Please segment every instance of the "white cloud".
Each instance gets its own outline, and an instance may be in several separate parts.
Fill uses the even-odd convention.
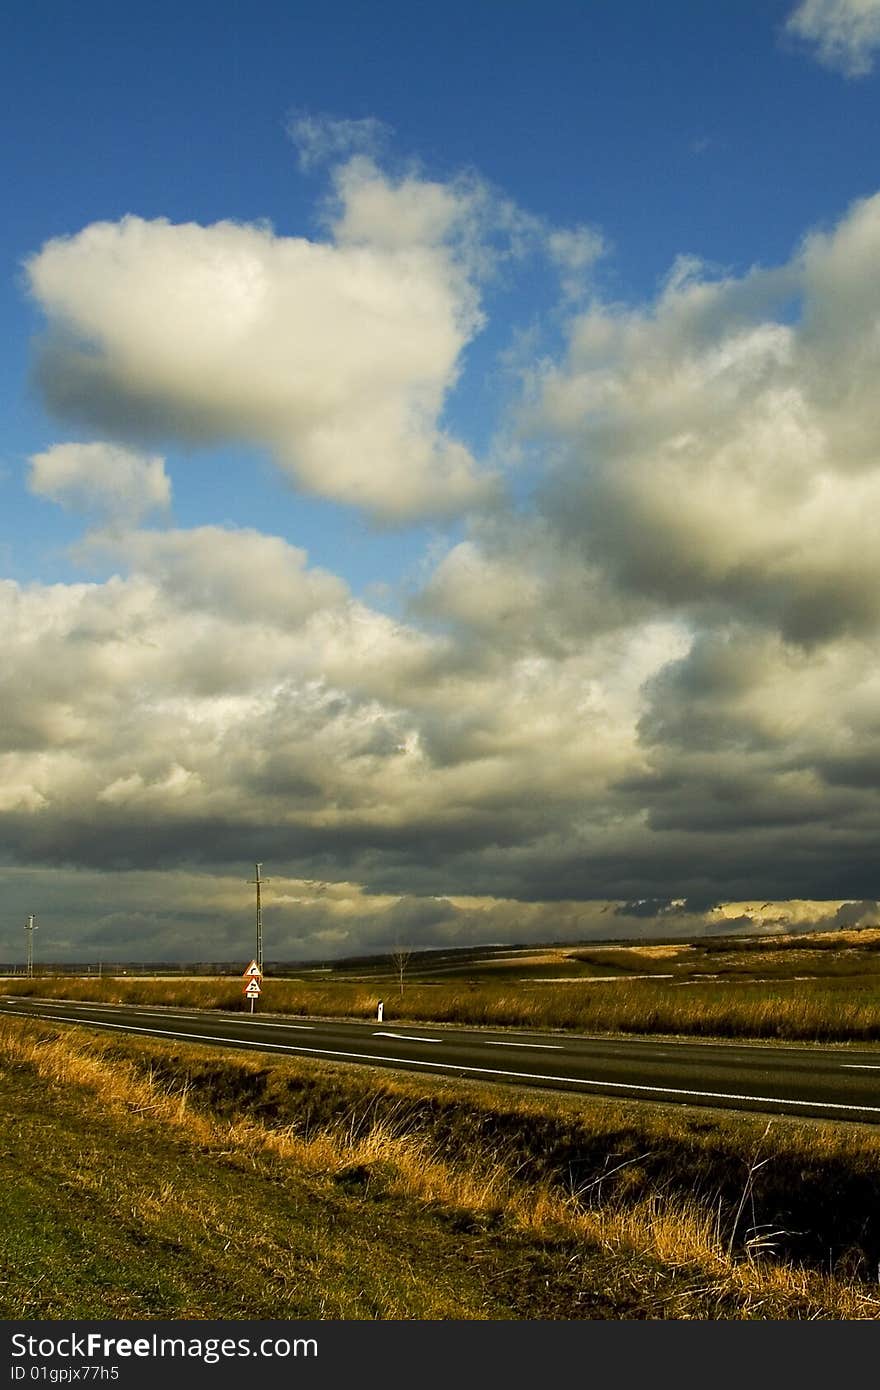
[[[873,268],[880,249],[880,196],[857,204],[833,232],[808,238],[789,263],[776,271],[755,270],[742,277],[711,278],[697,262],[681,262],[654,303],[639,311],[594,305],[572,323],[567,361],[537,375],[540,403],[528,426],[567,451],[547,494],[546,512],[556,530],[618,589],[703,618],[698,613],[720,605],[806,642],[872,626],[880,616],[880,559],[870,536],[880,500],[880,409],[875,384],[880,364],[880,305]]]
[[[125,567],[163,586],[174,595],[176,605],[229,618],[263,621],[274,626],[293,627],[318,610],[337,608],[349,599],[347,588],[341,580],[324,570],[307,568],[307,553],[276,537],[249,530],[206,526],[190,530],[126,532],[113,536],[95,536],[79,549],[83,557],[98,552],[124,563]]]
[[[876,52],[880,46],[880,0],[802,0],[786,21],[785,32],[816,46],[818,58],[825,65],[851,78],[864,76],[872,71]]]
[[[468,223],[468,207],[442,186],[410,180],[392,186],[370,165],[359,161],[338,176],[342,203],[332,244],[278,236],[265,226],[220,223],[207,227],[128,217],[117,223],[94,223],[76,236],[49,242],[27,264],[31,287],[53,329],[39,367],[48,402],[58,413],[95,423],[115,435],[129,431],[202,443],[239,439],[264,445],[295,483],[309,493],[351,503],[390,522],[453,513],[484,504],[494,493],[493,479],[481,473],[466,446],[446,432],[440,422],[446,396],[456,381],[462,349],[481,325],[476,291],[464,265],[443,240],[452,227]]]
[[[168,509],[171,499],[171,485],[161,457],[144,455],[108,442],[59,444],[31,457],[28,485],[31,492],[49,498],[70,510],[94,514],[105,520],[135,522],[151,511]]]
[[[450,550],[438,564],[420,598],[421,608],[494,634],[539,605],[539,577],[531,566],[507,557],[492,557],[472,541],[464,541]]]
[[[363,856],[381,866],[381,845],[411,873],[436,879],[446,858],[473,854],[478,846],[542,835],[588,796],[604,800],[609,782],[632,767],[644,678],[683,648],[680,633],[647,641],[641,630],[605,637],[559,659],[525,651],[510,660],[399,624],[351,599],[335,577],[308,568],[303,553],[272,537],[207,527],[191,532],[127,532],[90,539],[131,571],[98,584],[0,587],[0,611],[6,654],[0,686],[0,776],[5,830],[23,853],[59,855],[86,864],[207,858],[223,863],[237,835],[256,835],[277,853],[295,841],[297,854],[328,852],[356,864]]]
[[[814,651],[748,628],[707,627],[695,638],[679,620],[619,606],[616,625],[594,623],[589,569],[554,575],[550,555],[520,547],[519,575],[499,533],[452,549],[429,587],[430,601],[450,630],[432,637],[357,604],[334,576],[309,568],[301,551],[258,533],[205,527],[192,532],[131,532],[95,539],[127,571],[100,584],[0,586],[4,657],[0,680],[0,812],[5,844],[25,860],[107,867],[232,863],[253,853],[284,872],[350,880],[387,901],[359,902],[360,889],[287,920],[285,939],[314,955],[385,942],[399,910],[430,940],[525,939],[582,931],[639,932],[641,911],[601,922],[599,908],[570,905],[573,898],[703,897],[721,882],[742,899],[770,886],[808,854],[811,883],[876,837],[875,779],[880,771],[875,650],[871,641],[845,636]],[[195,920],[175,895],[168,922],[132,916],[135,900],[106,922],[109,941],[140,934],[145,952],[160,955],[174,923]],[[424,894],[484,895],[486,905],[425,914]],[[664,930],[697,930],[705,917],[666,913]],[[223,956],[206,945],[215,926],[196,922],[201,956]],[[541,641],[541,622],[558,621],[556,642]],[[511,639],[511,606],[526,618]]]
[[[356,154],[375,155],[392,133],[388,125],[374,117],[355,119],[336,118],[325,114],[294,111],[288,118],[287,131],[298,152],[300,167],[307,171],[326,162],[335,161]]]
[[[145,532],[120,519],[80,547],[120,570],[103,584],[0,586],[0,816],[5,844],[30,861],[119,866],[230,862],[254,855],[295,876],[332,874],[340,889],[311,895],[291,884],[292,928],[308,914],[312,953],[382,943],[402,919],[435,940],[513,938],[592,930],[633,932],[658,915],[666,932],[720,925],[711,905],[728,896],[758,925],[757,895],[868,900],[878,830],[880,561],[874,535],[880,499],[880,289],[880,197],[857,203],[835,228],[808,236],[784,266],[725,275],[683,256],[650,303],[629,307],[593,300],[571,317],[561,360],[533,362],[517,440],[547,471],[538,513],[486,507],[439,557],[403,623],[373,610],[283,539],[229,526]],[[240,437],[265,445],[299,485],[394,519],[475,506],[492,492],[463,445],[443,434],[443,408],[481,314],[476,287],[494,236],[553,255],[578,294],[601,246],[588,227],[562,234],[507,214],[476,181],[386,180],[362,157],[337,172],[332,240],[321,244],[227,223],[205,228],[125,219],[46,246],[29,267],[55,337],[42,371],[51,402],[74,413],[200,441]],[[46,495],[101,502],[121,478],[131,515],[161,492],[161,460],[110,466],[109,445],[62,446],[34,458],[31,483]],[[136,918],[146,940],[168,941],[168,922]],[[622,913],[571,908],[575,898],[627,903]],[[102,931],[124,928],[108,908]]]
[[[549,233],[547,239],[547,248],[550,259],[559,267],[564,294],[570,299],[575,299],[586,293],[589,286],[589,274],[596,262],[607,250],[605,239],[597,229],[585,226],[572,229],[558,229]]]
[[[371,160],[356,157],[335,171],[334,182],[339,202],[339,212],[333,223],[335,239],[341,244],[374,246],[393,251],[411,247],[440,247],[457,231],[464,231],[479,213],[482,185],[446,184],[411,175],[393,183],[381,177]]]

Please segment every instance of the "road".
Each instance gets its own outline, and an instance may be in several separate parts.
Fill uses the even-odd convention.
[[[219,1046],[493,1082],[625,1098],[866,1123],[880,1123],[880,1048],[723,1043],[622,1038],[595,1038],[569,1034],[462,1028],[431,1025],[288,1018],[146,1006],[138,1007],[35,1000],[7,996],[0,999],[0,1014],[81,1025],[117,1032]]]

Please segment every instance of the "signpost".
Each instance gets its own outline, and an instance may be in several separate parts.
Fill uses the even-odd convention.
[[[263,976],[259,965],[256,960],[252,960],[242,975],[246,982],[244,989],[245,997],[250,999],[250,1013],[254,1013],[255,1000],[261,995],[261,983]]]

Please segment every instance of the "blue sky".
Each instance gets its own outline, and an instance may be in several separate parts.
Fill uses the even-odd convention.
[[[387,167],[417,162],[435,179],[472,169],[525,209],[561,226],[596,225],[611,246],[600,274],[607,295],[634,303],[651,296],[677,256],[687,253],[733,270],[785,260],[807,228],[833,221],[855,198],[874,191],[878,167],[870,136],[878,112],[873,81],[845,81],[782,33],[790,3],[585,3],[455,3],[434,7],[384,1],[372,7],[345,3],[320,12],[302,4],[162,4],[122,12],[112,5],[13,5],[0,66],[12,138],[4,143],[4,182],[11,195],[2,230],[4,348],[0,365],[7,408],[3,544],[18,578],[69,574],[59,549],[75,529],[20,487],[25,457],[52,442],[59,431],[28,387],[29,340],[43,325],[23,293],[19,265],[48,239],[130,213],[173,221],[268,220],[281,234],[319,235],[327,168],[301,171],[285,127],[292,111],[385,122]],[[417,562],[425,536],[374,536],[362,522],[292,496],[250,455],[247,489],[237,485],[234,449],[207,481],[199,453],[182,458],[175,476],[176,514],[184,525],[209,518],[276,527],[362,584],[388,568],[408,574]],[[532,262],[505,273],[489,292],[490,321],[468,349],[468,371],[447,406],[479,448],[486,448],[498,423],[499,355],[515,332],[540,321],[545,335],[556,330],[546,275]]]
[[[873,903],[878,890],[867,852],[877,820],[876,640],[872,565],[855,573],[873,503],[875,216],[880,5],[871,0],[477,3],[274,4],[28,5],[13,0],[0,61],[7,133],[0,159],[7,211],[0,227],[4,433],[0,455],[0,575],[10,599],[3,782],[10,951],[19,915],[53,899],[55,948],[180,955],[182,938],[223,955],[236,920],[236,886],[217,908],[219,939],[192,915],[190,879],[274,858],[286,952],[315,956],[386,943],[405,929],[415,943],[607,931],[610,911],[621,929],[707,930],[721,911],[758,923],[752,899],[787,904],[772,920],[832,920],[844,901]],[[93,924],[90,905],[112,880],[122,904]],[[250,638],[268,663],[257,677],[235,665]],[[313,903],[302,883],[330,884]]]

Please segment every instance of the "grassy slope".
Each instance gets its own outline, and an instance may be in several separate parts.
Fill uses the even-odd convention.
[[[631,1108],[536,1097],[521,1102],[454,1083],[431,1089],[398,1078],[358,1076],[317,1064],[249,1058],[159,1043],[97,1038],[82,1030],[7,1021],[0,1028],[0,1317],[22,1317],[623,1318],[874,1317],[880,1307],[870,1286],[793,1270],[757,1253],[761,1232],[734,1258],[728,1251],[737,1194],[761,1132],[751,1117],[736,1129],[648,1116]],[[788,1128],[782,1146],[790,1161],[817,1172],[828,1159],[863,1178],[878,1168],[874,1134],[829,1137],[811,1152],[805,1130]],[[685,1145],[713,1184],[728,1163],[733,1185],[699,1205],[670,1184]],[[581,1200],[574,1202],[563,1179],[574,1148],[581,1149]],[[739,1235],[756,1222],[747,1203],[738,1222]],[[756,1187],[759,1218],[766,1193]]]

